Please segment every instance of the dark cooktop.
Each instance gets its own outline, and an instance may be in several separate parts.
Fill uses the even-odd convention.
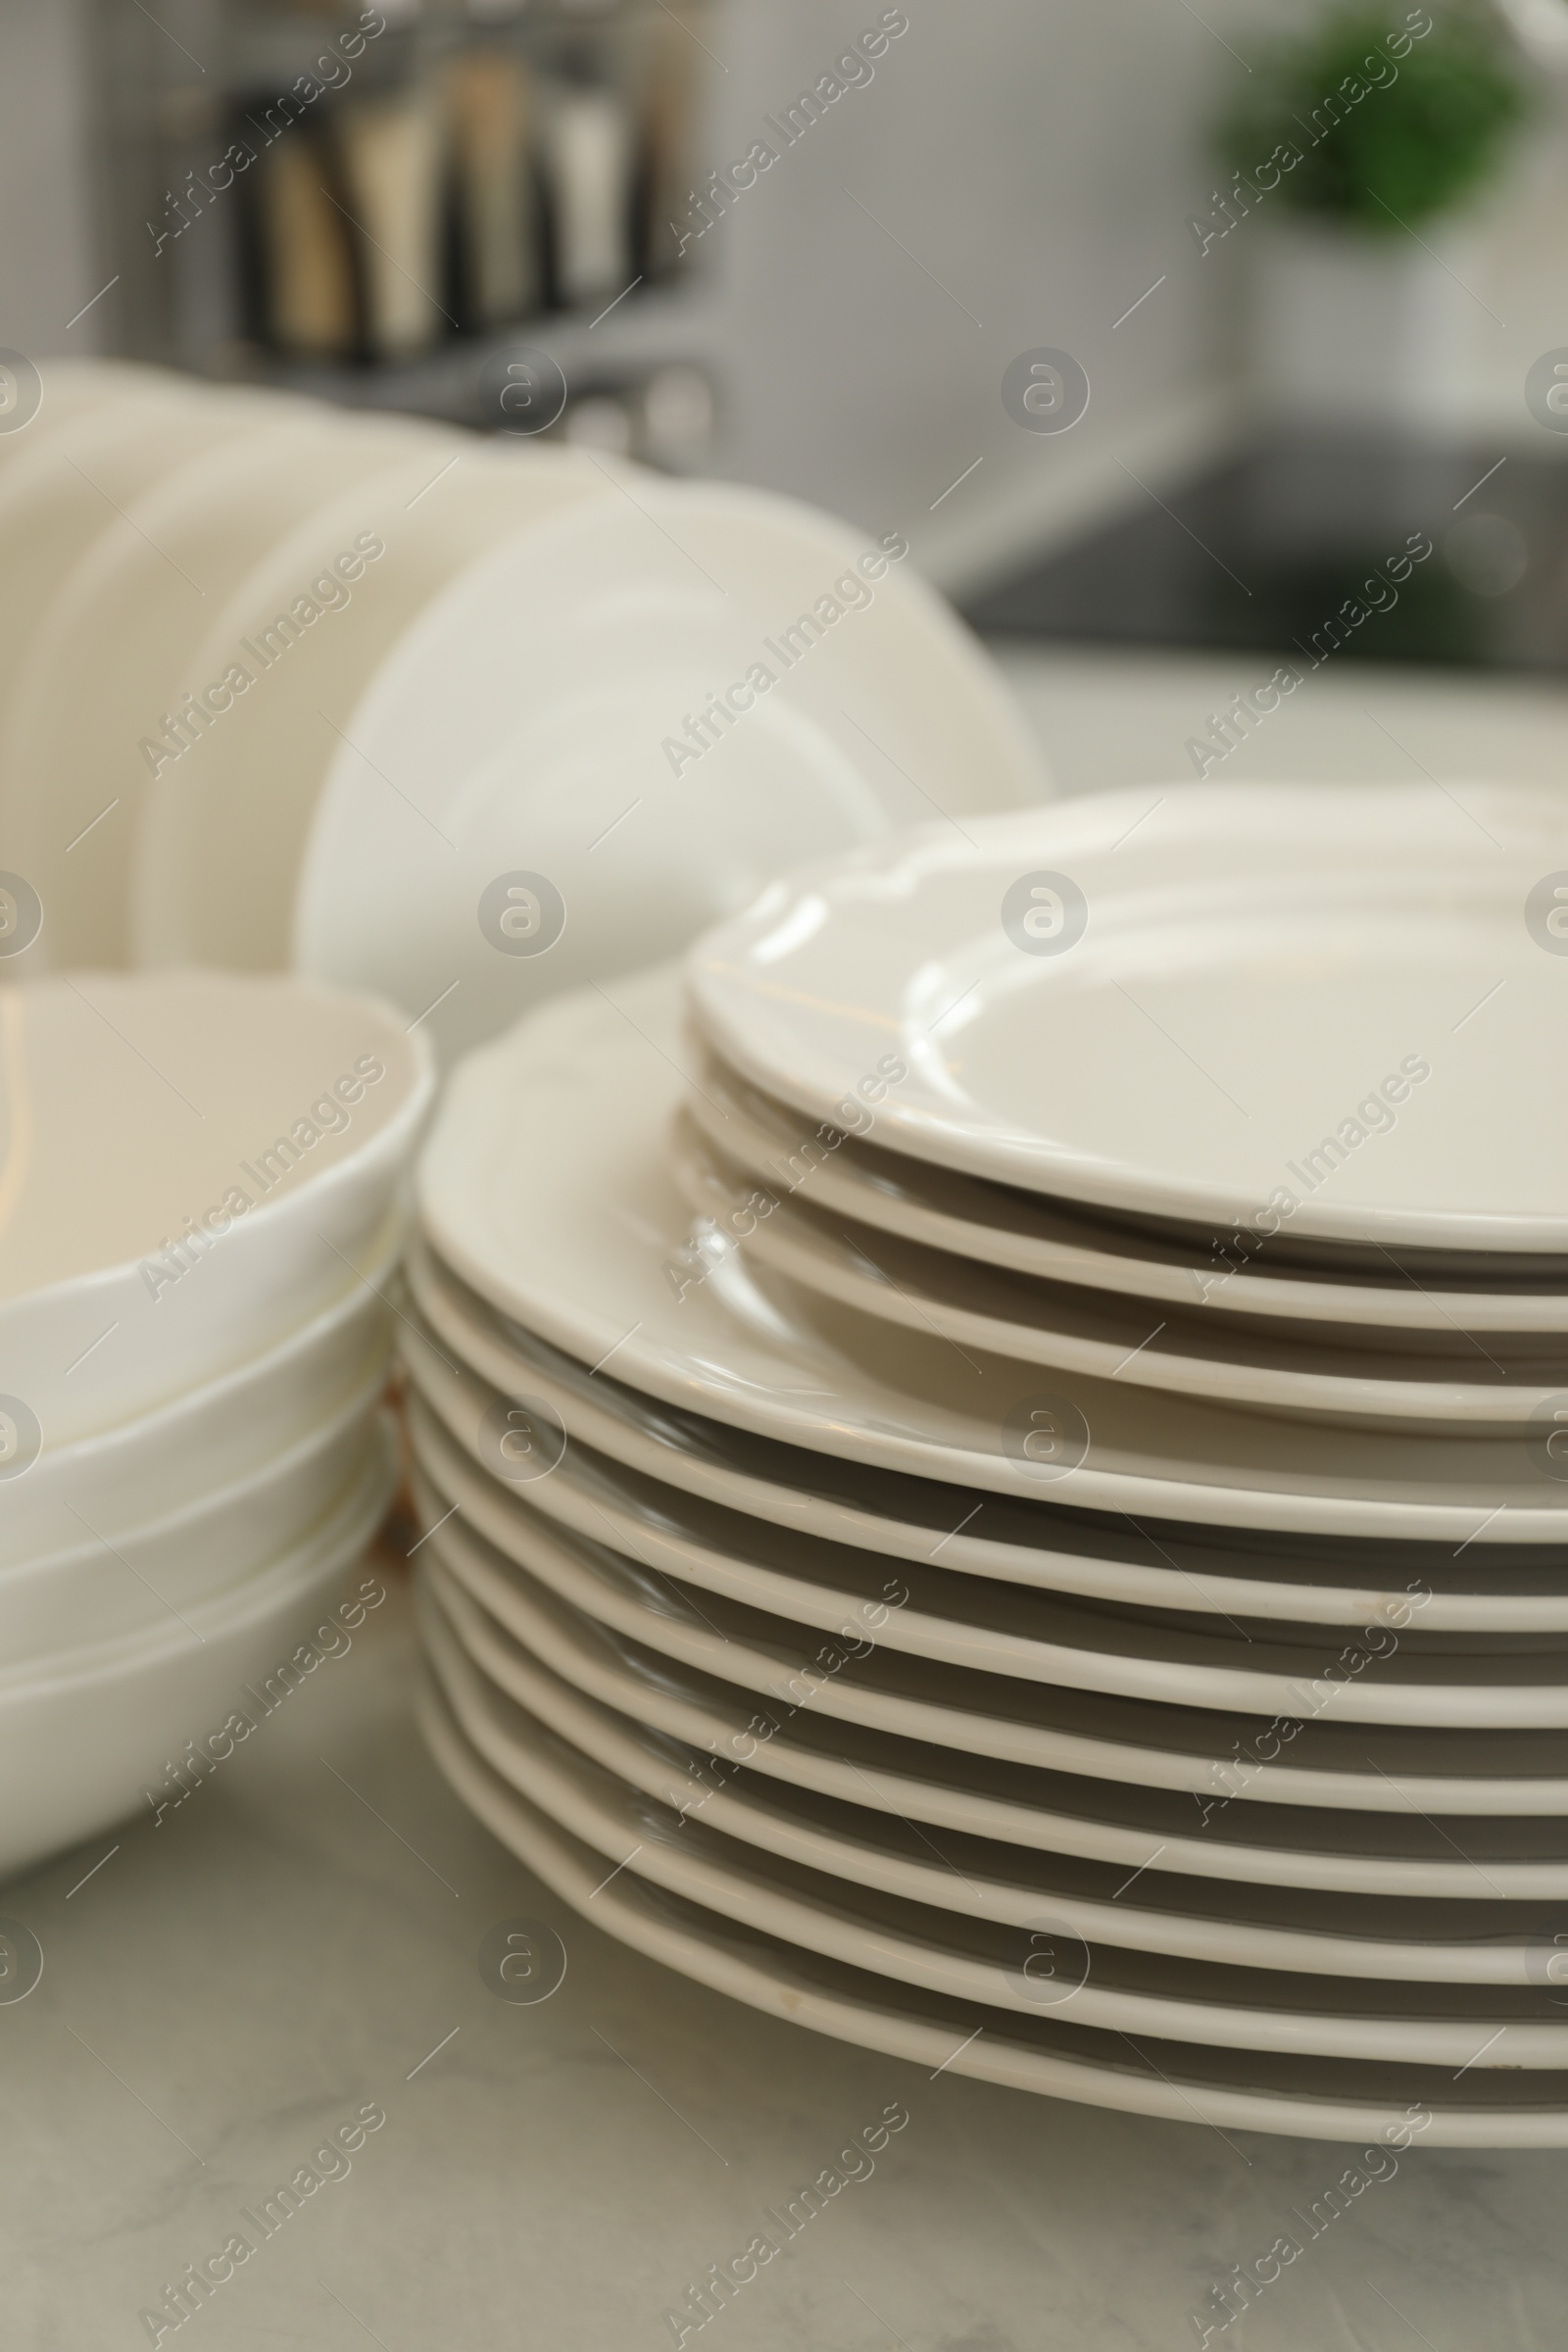
[[[968,617],[983,632],[1108,643],[1254,651],[1279,657],[1457,664],[1520,671],[1568,669],[1568,464],[1558,458],[1478,443],[1446,448],[1394,440],[1326,438],[1260,442],[1181,489],[1142,499],[1124,518],[1056,553],[968,606]]]

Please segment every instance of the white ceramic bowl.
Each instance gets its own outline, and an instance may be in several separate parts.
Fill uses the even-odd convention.
[[[165,1517],[118,1533],[111,1543],[86,1536],[70,1551],[50,1553],[0,1571],[0,1670],[157,1630],[234,1592],[246,1579],[305,1540],[360,1477],[373,1445],[385,1386],[382,1365],[373,1358],[366,1377],[344,1399],[281,1453]]]
[[[390,1346],[390,1313],[383,1295],[396,1261],[390,1234],[379,1254],[315,1318],[237,1370],[182,1394],[147,1415],[61,1446],[45,1445],[35,1460],[1,1483],[0,1570],[74,1548],[89,1535],[118,1544],[122,1535],[182,1509],[279,1457],[384,1372]]]
[[[0,1872],[12,1872],[119,1822],[147,1804],[146,1789],[177,1793],[167,1768],[181,1761],[189,1741],[205,1744],[237,1709],[256,1721],[254,1736],[266,1738],[266,1712],[244,1688],[272,1678],[318,1622],[318,1613],[355,1590],[357,1566],[385,1510],[394,1483],[394,1449],[388,1429],[352,1492],[307,1543],[171,1631],[104,1645],[52,1674],[28,1665],[0,1678],[0,1785],[8,1793],[0,1824]]]
[[[382,1004],[285,978],[188,972],[150,977],[83,973],[0,992],[0,1407],[48,1451],[140,1416],[262,1355],[340,1295],[376,1245],[433,1084],[423,1041]],[[182,1238],[192,1226],[208,1241],[204,1250]]]

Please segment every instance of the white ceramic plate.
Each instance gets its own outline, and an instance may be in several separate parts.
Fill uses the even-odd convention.
[[[151,1412],[82,1438],[56,1445],[46,1429],[39,1454],[6,1479],[0,1532],[0,1566],[18,1566],[75,1547],[88,1535],[116,1544],[121,1534],[174,1513],[281,1455],[385,1369],[390,1351],[390,1313],[384,1295],[396,1263],[395,1233],[389,1227],[379,1249],[316,1316],[247,1362],[168,1399]]]
[[[1250,1264],[1232,1236],[1193,1234],[1190,1248],[1131,1221],[1099,1220],[1091,1211],[940,1168],[833,1125],[824,1131],[748,1082],[698,1040],[685,1108],[711,1146],[777,1194],[915,1243],[1022,1274],[1157,1301],[1177,1308],[1285,1320],[1302,1326],[1341,1325],[1381,1341],[1383,1331],[1417,1332],[1455,1354],[1481,1361],[1478,1334],[1561,1336],[1568,1327],[1568,1277],[1484,1292],[1435,1271],[1424,1259],[1407,1274],[1391,1255],[1362,1274],[1269,1270],[1273,1253]],[[874,1113],[862,1104],[858,1123],[870,1127]]]
[[[274,1346],[342,1292],[380,1238],[434,1085],[424,1045],[382,1004],[331,994],[299,980],[187,972],[149,978],[85,972],[0,991],[0,1392],[21,1400],[50,1448],[140,1416]]]
[[[238,1703],[245,1684],[272,1676],[351,1580],[386,1509],[394,1485],[394,1448],[389,1428],[355,1487],[329,1518],[297,1550],[189,1616],[190,1624],[106,1644],[44,1673],[32,1664],[0,1681],[0,1782],[9,1793],[0,1826],[0,1871],[13,1872],[147,1807],[145,1789],[169,1787],[168,1767],[182,1760],[188,1741],[218,1734]]]
[[[418,1619],[425,1647],[453,1697],[474,1681],[491,1684],[551,1733],[672,1812],[790,1861],[928,1906],[1030,1928],[1046,1908],[1070,1935],[1088,1941],[1221,1964],[1396,1982],[1549,1984],[1568,1974],[1568,1952],[1545,1974],[1568,1914],[1562,1905],[1540,1907],[1525,1935],[1492,1903],[1412,1904],[1390,1889],[1370,1899],[1256,1890],[1223,1879],[1200,1885],[1162,1869],[1159,1854],[1130,1891],[1120,1866],[1025,1859],[1018,1849],[959,1836],[939,1846],[923,1832],[863,1803],[792,1794],[622,1718],[583,1696],[512,1639],[437,1562],[422,1570]]]
[[[111,402],[164,389],[175,400],[189,394],[190,378],[134,362],[101,359],[78,361],[58,358],[46,361],[38,368],[40,402],[27,423],[0,434],[0,470],[9,469],[12,462],[32,456],[61,426]]]
[[[1194,1794],[1196,1827],[1237,1798],[1282,1805],[1383,1812],[1401,1801],[1425,1813],[1512,1818],[1562,1809],[1568,1773],[1560,1735],[1345,1729],[1325,1720],[1282,1724],[1025,1684],[908,1656],[868,1639],[863,1622],[851,1619],[846,1637],[823,1641],[811,1630],[709,1593],[703,1602],[622,1555],[517,1511],[505,1528],[506,1551],[464,1517],[421,1458],[415,1484],[431,1547],[463,1579],[489,1572],[491,1587],[480,1595],[496,1614],[510,1562],[574,1607],[652,1649],[738,1688],[752,1690],[788,1715],[805,1710],[943,1748],[1042,1770]],[[1474,1892],[1485,1891],[1485,1861],[1476,1859]]]
[[[0,708],[4,708],[27,673],[34,629],[74,567],[106,533],[117,539],[132,536],[123,512],[148,489],[201,452],[254,430],[279,407],[274,395],[198,387],[188,379],[151,376],[106,404],[92,404],[32,444],[0,471],[0,536],[8,559],[0,585]],[[91,691],[85,678],[75,690]]]
[[[461,1591],[480,1609],[486,1623],[575,1690],[631,1721],[796,1790],[854,1804],[1003,1849],[1012,1847],[1103,1863],[1125,1878],[1156,1866],[1162,1876],[1244,1882],[1247,1886],[1463,1905],[1527,1932],[1545,1924],[1544,1907],[1568,1897],[1568,1843],[1559,1818],[1469,1819],[1453,1825],[1478,1857],[1467,1861],[1446,1828],[1407,1807],[1389,1813],[1272,1806],[1240,1798],[1200,1820],[1189,1794],[1081,1778],[934,1747],[802,1707],[759,1713],[750,1695],[697,1668],[687,1667],[585,1614],[481,1544],[435,1562],[445,1591]]]
[[[757,1609],[811,1635],[873,1626],[882,1644],[910,1656],[1056,1688],[1239,1715],[1432,1728],[1568,1729],[1568,1651],[1544,1647],[1412,1653],[1387,1623],[1366,1630],[1356,1681],[1332,1640],[1250,1639],[1218,1625],[1201,1635],[1170,1620],[1093,1608],[1047,1593],[955,1578],[939,1565],[889,1572],[867,1554],[849,1551],[669,1497],[670,1509],[640,1512],[573,1464],[512,1488],[480,1467],[418,1400],[413,1408],[421,1464],[471,1524],[501,1549],[527,1557],[527,1522],[536,1512],[597,1546],[608,1543],[645,1568]]]
[[[444,1055],[497,1032],[543,997],[668,956],[790,864],[885,834],[893,824],[1037,800],[1046,788],[1043,764],[999,675],[947,607],[902,561],[864,577],[867,543],[839,521],[760,491],[607,474],[601,499],[502,549],[435,601],[343,726],[357,748],[339,747],[305,857],[294,943],[298,966],[331,980],[381,989],[429,1020]],[[544,951],[517,953],[480,919],[483,895],[501,876],[542,874],[564,909],[564,928]],[[782,637],[803,611],[842,601],[848,610],[816,631],[788,668]],[[737,710],[708,720],[712,742],[678,749],[715,695],[735,685]]]
[[[1369,789],[1209,785],[1090,798],[971,828],[972,839],[928,827],[892,859],[881,850],[799,874],[701,944],[689,963],[693,1004],[706,1034],[729,1061],[773,1094],[821,1119],[889,1058],[909,1072],[879,1100],[878,1141],[969,1173],[1127,1211],[1369,1243],[1531,1251],[1568,1249],[1568,1098],[1543,1078],[1568,1028],[1568,966],[1526,927],[1534,890],[1568,865],[1568,821],[1559,797],[1474,785],[1453,796],[1420,786]]]
[[[358,705],[367,686],[388,662],[403,665],[403,633],[451,579],[475,565],[499,538],[525,537],[555,512],[607,493],[597,469],[572,454],[504,452],[431,427],[416,450],[318,507],[300,527],[275,543],[210,623],[185,681],[197,690],[237,662],[251,680],[201,740],[160,773],[145,804],[133,887],[132,931],[139,962],[158,964],[197,961],[253,969],[289,966],[295,892],[318,795],[339,754],[360,762]],[[393,825],[404,784],[379,761],[363,769],[380,829]],[[418,823],[427,888],[448,852],[435,825]],[[426,671],[418,683],[422,697],[447,703],[451,681]],[[514,662],[506,670],[508,692],[515,692]]]
[[[1026,1928],[849,1885],[805,1862],[763,1854],[698,1817],[645,1799],[607,1769],[552,1735],[471,1667],[456,1644],[446,1644],[432,1659],[453,1709],[479,1750],[528,1800],[617,1866],[740,1924],[871,1974],[1007,2013],[1061,2012],[1085,2027],[1213,2046],[1417,2065],[1568,2071],[1568,2021],[1547,1985],[1346,1982],[1088,1942],[1051,1906],[1043,1903]]]
[[[327,499],[388,466],[403,450],[432,446],[426,428],[359,416],[350,425],[314,407],[279,400],[245,433],[193,456],[126,507],[126,529],[101,533],[40,619],[0,745],[0,831],[9,867],[25,875],[45,905],[40,958],[51,968],[123,965],[130,957],[128,891],[136,832],[166,716],[177,710],[194,653],[220,611],[269,550]]]
[[[576,1443],[644,1488],[701,1498],[779,1528],[899,1560],[940,1561],[948,1570],[1076,1593],[1113,1604],[1360,1629],[1402,1622],[1421,1592],[1420,1626],[1433,1633],[1558,1633],[1568,1630],[1568,1595],[1560,1547],[1498,1546],[1482,1540],[1463,1546],[1262,1537],[1142,1523],[982,1494],[959,1495],[938,1483],[833,1461],[662,1406],[585,1367],[497,1315],[416,1241],[408,1265],[423,1322],[404,1318],[400,1344],[421,1390],[464,1444],[478,1452],[478,1423],[500,1395],[534,1396],[548,1404]]]
[[[78,1520],[73,1548],[0,1569],[0,1657],[5,1669],[150,1630],[230,1591],[305,1539],[363,1470],[386,1389],[382,1366],[373,1362],[368,1375],[345,1400],[328,1409],[282,1452],[159,1520],[117,1531],[112,1543],[92,1538]]]
[[[622,1872],[607,1886],[598,1854],[528,1804],[477,1750],[431,1680],[421,1685],[417,1705],[419,1726],[444,1775],[487,1828],[564,1899],[646,1955],[777,2018],[921,2065],[1112,2110],[1338,2141],[1395,2135],[1393,2144],[1407,2145],[1415,2100],[1424,2101],[1433,2118],[1421,2134],[1428,2145],[1568,2145],[1568,2098],[1541,2077],[1520,2076],[1511,2083],[1466,2074],[1462,2089],[1418,2068],[1379,2068],[1159,2044],[1154,2056],[1117,2037],[1054,2019],[1011,2017],[906,1989],[737,1927]],[[1494,2104],[1503,2088],[1513,2091],[1513,2105]]]
[[[668,1124],[683,1093],[674,1000],[668,978],[657,975],[609,994],[597,989],[545,1007],[456,1072],[417,1173],[421,1220],[435,1247],[479,1293],[580,1360],[666,1401],[809,1449],[964,1485],[1152,1518],[1349,1535],[1473,1541],[1488,1522],[1505,1542],[1553,1542],[1568,1530],[1568,1489],[1541,1437],[1463,1440],[1321,1427],[1077,1375],[1046,1374],[961,1350],[936,1334],[900,1331],[750,1265],[743,1248],[728,1250],[716,1265],[690,1246],[689,1219],[668,1169]]]
[[[591,1916],[647,1955],[784,2020],[922,2064],[1112,2109],[1338,2140],[1382,2136],[1401,2148],[1409,2143],[1413,2116],[1437,2145],[1555,2145],[1565,2131],[1560,2078],[1536,2074],[1509,2085],[1514,2104],[1488,2107],[1503,2086],[1490,2080],[1452,2091],[1447,2076],[1410,2067],[1380,2068],[1157,2043],[1152,2049],[1091,2029],[976,2009],[901,1987],[732,1925],[696,1905],[619,1877]],[[479,1755],[431,1677],[417,1693],[420,1726],[453,1786],[490,1830],[558,1892],[586,1912],[602,1879],[597,1856],[529,1804]]]
[[[911,1331],[929,1331],[1012,1361],[1163,1390],[1247,1409],[1392,1429],[1409,1424],[1465,1437],[1481,1429],[1525,1431],[1549,1410],[1568,1380],[1568,1342],[1559,1336],[1524,1354],[1494,1334],[1488,1348],[1435,1345],[1429,1333],[1368,1347],[1354,1333],[1276,1320],[1236,1324],[1186,1307],[1160,1306],[992,1267],[858,1224],[823,1207],[792,1202],[781,1186],[765,1191],[766,1214],[758,1214],[758,1186],[684,1116],[676,1123],[671,1167],[700,1232],[721,1251],[738,1232],[753,1257],[812,1291]]]

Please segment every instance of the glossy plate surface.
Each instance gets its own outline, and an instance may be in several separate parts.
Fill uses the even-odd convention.
[[[1568,1466],[1552,1454],[1555,1423],[1519,1437],[1444,1438],[1321,1427],[960,1350],[935,1333],[899,1330],[753,1265],[742,1237],[715,1264],[692,1244],[689,1216],[669,1170],[669,1122],[683,1096],[676,1004],[667,975],[549,1004],[456,1072],[417,1177],[421,1220],[435,1247],[479,1294],[574,1357],[668,1403],[822,1453],[1019,1496],[1034,1494],[1091,1508],[1236,1526],[1472,1542],[1492,1522],[1512,1542],[1553,1542],[1568,1528]]]
[[[1199,1709],[1361,1725],[1568,1729],[1568,1650],[1532,1642],[1523,1647],[1414,1649],[1403,1635],[1414,1612],[1405,1601],[1396,1623],[1376,1622],[1344,1646],[1299,1627],[1253,1638],[1221,1618],[1188,1622],[1088,1606],[1058,1596],[954,1577],[939,1564],[890,1571],[870,1557],[701,1507],[631,1509],[567,1449],[557,1469],[513,1488],[475,1462],[417,1402],[413,1417],[422,1464],[487,1539],[509,1551],[536,1514],[698,1592],[725,1596],[799,1626],[803,1641],[849,1627],[858,1643],[871,1638],[900,1652],[1004,1677]]]
[[[1359,1629],[1376,1622],[1397,1624],[1420,1592],[1422,1627],[1432,1632],[1517,1635],[1568,1631],[1568,1569],[1560,1545],[1498,1544],[1492,1529],[1465,1545],[1254,1534],[1142,1521],[972,1492],[965,1495],[933,1481],[844,1463],[656,1404],[600,1371],[596,1374],[487,1306],[417,1240],[408,1261],[416,1305],[399,1324],[399,1345],[420,1391],[465,1446],[484,1459],[479,1423],[500,1397],[532,1396],[554,1413],[579,1449],[585,1446],[623,1477],[743,1513],[750,1519],[902,1561],[940,1561],[945,1569],[1123,1604]]]
[[[1550,1410],[1568,1378],[1568,1345],[1558,1336],[1522,1345],[1493,1334],[1485,1347],[1464,1333],[1373,1334],[1374,1346],[1354,1330],[1276,1319],[1237,1322],[1205,1314],[1200,1302],[1154,1306],[1096,1290],[976,1264],[964,1256],[879,1232],[813,1203],[807,1185],[798,1203],[781,1186],[765,1191],[766,1214],[757,1214],[758,1185],[685,1117],[677,1125],[671,1164],[686,1202],[715,1246],[742,1232],[754,1257],[808,1289],[906,1329],[936,1331],[956,1344],[1031,1363],[1257,1410],[1387,1428],[1410,1424],[1466,1437],[1482,1428],[1525,1431]]]
[[[599,478],[589,468],[559,461],[535,469],[507,467],[482,445],[425,423],[382,421],[355,441],[377,458],[372,470],[356,462],[292,529],[274,537],[190,651],[186,683],[201,696],[215,679],[234,689],[211,726],[174,763],[161,767],[141,816],[131,908],[138,960],[161,966],[196,963],[270,970],[290,965],[294,901],[305,845],[326,772],[354,734],[360,695],[394,654],[404,630],[457,572],[475,564],[486,547]],[[375,778],[383,803],[397,797]]]
[[[840,522],[778,497],[717,484],[679,484],[577,460],[600,495],[475,564],[410,627],[343,729],[304,858],[294,940],[299,967],[346,985],[377,987],[428,1021],[444,1054],[496,1033],[544,997],[669,956],[790,865],[872,839],[949,806],[960,816],[1040,799],[1045,769],[1001,678],[949,610],[914,574]],[[485,891],[509,875],[544,877],[546,919],[533,936],[483,929]],[[803,613],[802,652],[782,639]]]
[[[211,649],[216,666],[191,662],[212,621],[267,553],[306,515],[388,463],[389,452],[416,439],[422,428],[357,416],[351,425],[306,402],[277,399],[244,432],[186,460],[128,504],[119,529],[102,531],[41,615],[0,737],[5,863],[26,875],[49,910],[38,957],[53,971],[130,961],[130,888],[140,818],[159,773],[197,754],[164,729],[186,688],[200,696],[239,652],[237,637]]]
[[[835,1638],[710,1592],[701,1600],[627,1556],[516,1510],[501,1544],[461,1520],[461,1494],[448,1494],[425,1457],[414,1485],[431,1549],[506,1620],[505,1593],[517,1575],[647,1648],[762,1698],[786,1722],[805,1716],[857,1725],[1001,1765],[1188,1792],[1199,1828],[1235,1801],[1382,1813],[1397,1798],[1428,1814],[1482,1816],[1502,1824],[1564,1809],[1568,1741],[1556,1732],[1445,1731],[1340,1725],[1327,1712],[1312,1720],[1250,1717],[1029,1683],[917,1657],[867,1639],[863,1613]],[[1453,1844],[1478,1895],[1486,1889],[1485,1832],[1469,1831]]]
[[[1505,1283],[1493,1260],[1494,1290],[1477,1289],[1478,1269],[1463,1277],[1431,1262],[1434,1252],[1377,1257],[1350,1270],[1281,1263],[1278,1243],[1250,1252],[1234,1234],[1166,1232],[936,1166],[870,1141],[873,1113],[862,1103],[853,1127],[815,1124],[753,1085],[694,1037],[686,1110],[711,1146],[771,1190],[884,1232],[997,1268],[1214,1314],[1285,1319],[1305,1329],[1326,1325],[1423,1333],[1451,1351],[1476,1353],[1475,1334],[1561,1335],[1568,1330],[1568,1270]]]
[[[698,1021],[724,1057],[773,1094],[821,1119],[879,1073],[904,1069],[877,1100],[877,1140],[942,1165],[1119,1210],[1363,1243],[1543,1252],[1568,1248],[1568,1096],[1548,1078],[1568,1034],[1568,957],[1559,953],[1553,878],[1568,870],[1568,820],[1559,798],[1475,784],[1452,796],[1425,786],[1367,789],[1208,785],[1099,796],[967,828],[924,828],[894,858],[866,852],[783,881],[694,950],[688,973]]]
[[[465,1594],[500,1638],[612,1712],[787,1788],[834,1799],[996,1846],[1081,1859],[1116,1868],[1117,1882],[1157,1865],[1161,1877],[1242,1882],[1251,1889],[1300,1889],[1470,1907],[1479,1934],[1534,1931],[1568,1893],[1568,1840],[1560,1818],[1433,1818],[1417,1812],[1401,1788],[1394,1812],[1281,1806],[1246,1797],[1196,1809],[1192,1794],[1071,1775],[947,1749],[803,1707],[759,1709],[752,1694],[609,1627],[481,1543],[439,1554],[434,1571],[445,1594]]]

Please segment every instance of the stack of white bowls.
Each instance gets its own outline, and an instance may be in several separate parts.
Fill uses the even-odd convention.
[[[699,946],[680,984],[668,974],[552,1005],[460,1068],[420,1168],[412,1341],[430,1742],[472,1807],[565,1897],[642,1949],[777,2014],[929,2064],[1086,2101],[1230,2127],[1431,2143],[1568,2145],[1568,827],[1557,803],[1479,787],[1448,793],[1202,789],[1084,802],[808,869]]]
[[[353,1597],[395,1481],[395,1455],[383,1403],[390,1340],[388,1296],[401,1239],[400,1178],[426,1109],[432,1083],[427,1050],[384,1004],[286,979],[193,973],[157,978],[86,972],[0,990],[0,1868],[15,1868],[143,1808],[155,1823],[249,1733],[314,1667],[344,1645],[341,1633],[312,1643],[323,1611]]]
[[[492,437],[120,367],[43,369],[40,405],[18,401],[0,443],[0,873],[20,877],[43,911],[33,966],[293,968],[331,985],[376,990],[422,1021],[439,1056],[491,1035],[547,996],[672,954],[785,867],[945,811],[956,818],[1040,798],[1042,765],[1004,688],[949,609],[918,580],[897,517],[868,535],[789,501],[721,485],[678,483],[586,450],[504,433]]]

